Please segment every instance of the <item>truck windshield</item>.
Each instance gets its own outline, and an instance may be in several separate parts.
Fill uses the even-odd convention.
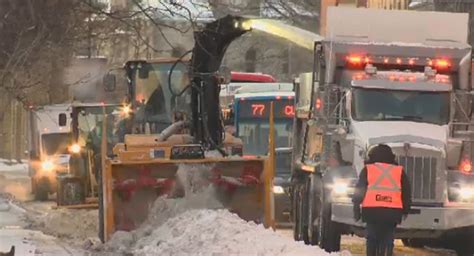
[[[138,108],[135,118],[135,122],[144,123],[151,123],[158,127],[154,132],[158,132],[167,127],[171,122],[173,112],[177,111],[189,113],[190,99],[189,94],[190,90],[179,96],[176,95],[189,85],[189,80],[187,72],[187,66],[183,63],[177,64],[173,71],[171,82],[171,86],[168,85],[168,79],[173,63],[147,63],[143,65],[142,70],[136,70],[132,77],[134,84],[134,97],[137,104]]]
[[[69,154],[68,148],[70,144],[71,139],[71,135],[68,133],[52,133],[50,134],[44,134],[41,136],[43,147],[43,149],[47,155],[64,154]]]
[[[401,121],[411,121],[438,124],[439,125],[447,124],[449,120],[450,107],[450,96],[448,92],[432,92],[410,91],[400,91],[373,89],[357,88],[353,89],[352,116],[355,120],[362,121],[374,121],[378,120]]]

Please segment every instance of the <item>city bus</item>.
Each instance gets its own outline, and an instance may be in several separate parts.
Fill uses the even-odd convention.
[[[252,156],[267,155],[268,151],[269,121],[271,101],[274,103],[274,114],[275,138],[276,148],[290,147],[291,145],[293,122],[294,113],[295,115],[293,84],[289,83],[264,83],[256,85],[252,84],[244,86],[237,90],[234,99],[234,122],[235,136],[241,138],[243,142],[243,152],[244,156]]]

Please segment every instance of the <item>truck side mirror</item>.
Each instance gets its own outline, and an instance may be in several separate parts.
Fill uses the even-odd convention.
[[[108,74],[105,75],[103,79],[104,90],[107,92],[111,92],[115,91],[116,87],[116,76],[113,74],[108,73]]]
[[[67,125],[67,117],[65,113],[60,113],[58,117],[59,125],[61,127],[63,127]]]

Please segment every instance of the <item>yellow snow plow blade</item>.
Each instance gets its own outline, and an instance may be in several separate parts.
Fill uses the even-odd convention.
[[[212,157],[200,159],[170,159],[169,154],[170,148],[163,147],[144,150],[134,150],[130,148],[123,150],[113,160],[107,159],[102,179],[103,193],[102,207],[103,212],[102,219],[103,240],[108,241],[115,231],[130,231],[136,229],[147,219],[149,211],[156,199],[163,197],[168,198],[177,198],[185,196],[178,183],[177,174],[178,168],[189,167],[189,172],[196,171],[196,167],[203,166],[206,184],[203,186],[213,186],[217,199],[223,206],[246,220],[262,223],[267,227],[273,227],[273,196],[271,188],[273,177],[269,157],[249,159],[237,157]]]

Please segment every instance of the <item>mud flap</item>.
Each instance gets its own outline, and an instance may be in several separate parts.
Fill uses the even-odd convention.
[[[271,209],[265,201],[271,200],[271,172],[267,171],[268,161],[264,159],[220,158],[175,161],[173,160],[154,160],[147,162],[123,162],[107,160],[105,171],[103,177],[104,192],[102,201],[104,212],[104,221],[105,241],[109,240],[113,233],[120,230],[129,231],[138,228],[148,217],[149,211],[158,198],[179,198],[184,197],[186,184],[182,184],[183,179],[177,177],[178,169],[184,169],[188,172],[199,172],[203,177],[201,187],[214,187],[215,197],[223,207],[237,214],[243,219],[269,225],[273,224]]]

